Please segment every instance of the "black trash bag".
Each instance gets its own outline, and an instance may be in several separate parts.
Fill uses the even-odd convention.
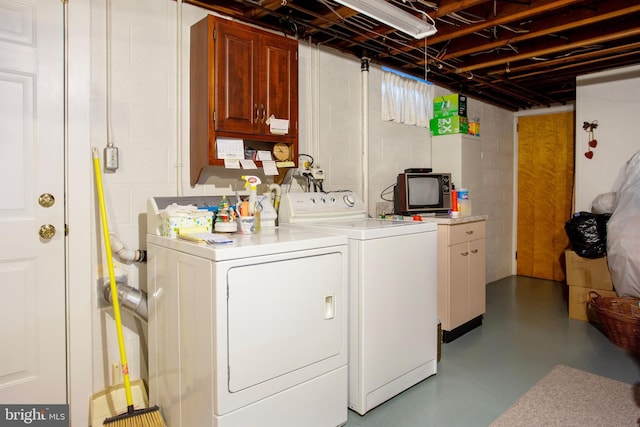
[[[607,223],[611,215],[610,213],[598,214],[582,211],[574,214],[570,220],[565,223],[565,231],[569,239],[572,248],[579,256],[592,259],[604,257],[607,253]]]

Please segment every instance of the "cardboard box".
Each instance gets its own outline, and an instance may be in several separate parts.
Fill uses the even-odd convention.
[[[566,281],[569,286],[591,288],[610,291],[614,289],[609,270],[606,256],[601,258],[592,259],[581,257],[572,250],[565,250],[566,274]]]
[[[478,121],[471,120],[468,124],[468,133],[469,135],[480,136],[480,122]]]
[[[458,116],[449,116],[451,117],[438,118],[434,118],[430,120],[430,128],[433,136],[453,134],[468,134],[468,120],[466,117]]]
[[[568,306],[569,318],[579,320],[587,321],[587,303],[589,299],[589,292],[594,291],[604,297],[615,297],[617,296],[616,292],[599,289],[588,288],[576,286],[569,286],[569,302]]]
[[[458,116],[467,117],[467,96],[456,94],[452,94],[444,96],[438,97],[433,101],[434,111],[434,118],[440,118],[454,116]]]

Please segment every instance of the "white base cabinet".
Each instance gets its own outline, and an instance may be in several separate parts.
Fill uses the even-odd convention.
[[[438,224],[438,313],[443,331],[453,331],[457,328],[464,327],[468,322],[481,321],[481,316],[486,312],[486,290],[485,229],[485,220],[454,224]]]

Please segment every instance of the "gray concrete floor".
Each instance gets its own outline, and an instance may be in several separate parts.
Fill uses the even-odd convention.
[[[487,311],[482,325],[450,343],[442,344],[442,354],[437,374],[425,380],[362,416],[350,410],[346,426],[385,427],[459,427],[488,426],[556,365],[561,364],[631,384],[638,380],[640,363],[628,352],[610,343],[604,335],[589,323],[568,318],[567,305],[563,291],[563,283],[513,276],[487,285]]]

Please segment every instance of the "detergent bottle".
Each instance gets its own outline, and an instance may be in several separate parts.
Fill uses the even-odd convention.
[[[249,187],[250,191],[249,194],[249,198],[248,202],[249,202],[248,210],[249,216],[254,216],[256,212],[256,206],[258,201],[257,198],[257,185],[261,184],[261,180],[255,176],[248,175],[240,177],[245,181],[244,188]]]

